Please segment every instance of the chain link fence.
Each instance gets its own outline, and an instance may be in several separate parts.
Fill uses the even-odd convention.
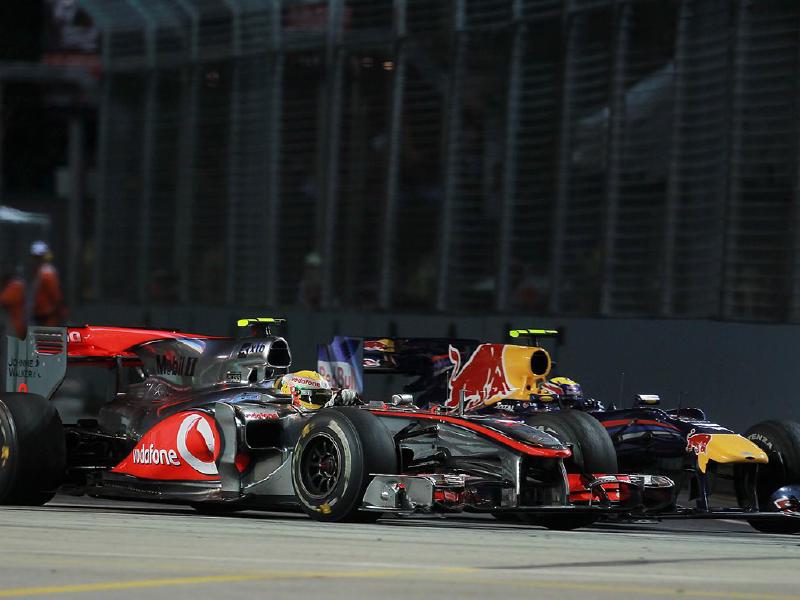
[[[111,0],[80,0],[102,30],[104,72],[99,141],[99,197],[96,216],[94,300],[154,303],[430,311],[454,313],[519,312],[556,315],[673,317],[800,321],[800,105],[800,4],[791,0]]]

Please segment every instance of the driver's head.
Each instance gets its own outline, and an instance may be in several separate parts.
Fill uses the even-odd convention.
[[[307,370],[285,374],[277,380],[275,386],[279,393],[292,396],[292,405],[307,410],[317,410],[325,405],[332,397],[331,385],[318,372]]]
[[[561,400],[571,405],[581,404],[584,399],[581,385],[572,379],[565,377],[556,377],[549,380],[548,390],[553,390],[554,386],[556,387]]]

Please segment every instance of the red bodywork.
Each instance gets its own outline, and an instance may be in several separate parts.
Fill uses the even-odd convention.
[[[470,356],[466,363],[462,365],[462,358],[459,350],[451,346],[449,350],[449,358],[454,365],[453,372],[448,382],[449,392],[445,406],[454,407],[458,405],[461,392],[465,392],[467,404],[465,411],[476,407],[488,399],[509,393],[511,389],[507,381],[502,357],[505,344],[481,344]]]
[[[570,491],[569,498],[570,503],[600,503],[607,499],[612,502],[620,502],[628,499],[629,493],[626,486],[618,482],[630,482],[629,476],[621,475],[612,475],[617,481],[606,482],[592,488],[587,487],[592,480],[583,475],[574,473],[569,473],[568,478]],[[606,475],[600,474],[593,474],[593,477],[600,478],[606,477]],[[602,488],[605,496],[601,492],[598,488]]]
[[[87,325],[82,327],[70,327],[67,334],[68,342],[68,358],[76,360],[95,360],[99,362],[108,359],[120,357],[126,359],[137,359],[136,354],[130,350],[135,346],[148,342],[166,339],[225,339],[212,336],[165,330],[156,330],[118,327],[92,326]]]
[[[693,452],[698,455],[706,453],[708,444],[711,441],[712,435],[707,433],[693,433],[694,429],[693,428],[687,438],[687,446],[686,448],[687,452]]]
[[[219,431],[213,418],[201,411],[188,411],[173,415],[160,422],[143,435],[132,452],[115,467],[111,471],[150,480],[215,481],[219,479],[216,461],[220,453],[221,444]]]
[[[562,449],[544,448],[531,445],[514,439],[496,430],[471,421],[456,417],[431,413],[383,410],[370,410],[374,414],[384,416],[422,419],[450,423],[478,433],[492,440],[500,442],[504,445],[528,455],[551,458],[568,458],[572,451],[566,448]]]

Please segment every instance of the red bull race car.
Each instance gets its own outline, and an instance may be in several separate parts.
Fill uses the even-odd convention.
[[[131,498],[189,504],[204,513],[224,513],[244,509],[300,509],[319,521],[371,521],[384,514],[486,512],[501,516],[521,515],[533,524],[570,530],[610,513],[644,511],[670,497],[672,482],[666,477],[570,472],[564,467],[572,452],[565,444],[547,433],[513,419],[488,415],[434,412],[411,405],[406,396],[398,395],[385,402],[365,403],[357,394],[330,386],[325,378],[312,371],[290,373],[291,351],[286,339],[271,332],[280,319],[242,319],[243,336],[224,338],[162,330],[91,326],[61,328],[31,327],[26,340],[7,339],[3,358],[5,379],[0,398],[0,504],[40,505],[49,501],[57,491],[106,498]],[[94,368],[109,376],[108,397],[95,416],[64,424],[51,398],[68,371],[78,377]]]
[[[800,424],[786,421],[767,421],[754,426],[743,435],[708,420],[702,409],[684,407],[663,411],[658,396],[637,395],[632,408],[607,407],[597,400],[585,397],[579,384],[565,377],[551,377],[552,359],[538,339],[558,335],[554,330],[514,330],[509,333],[515,341],[526,340],[530,343],[496,344],[464,339],[412,338],[338,338],[320,349],[319,368],[335,381],[345,372],[353,385],[360,385],[364,373],[392,374],[408,377],[403,391],[412,395],[415,405],[446,414],[461,413],[514,419],[547,432],[571,448],[572,456],[565,461],[566,469],[575,473],[630,472],[664,476],[675,482],[670,501],[648,508],[649,514],[661,518],[715,518],[744,519],[761,532],[800,533]],[[725,478],[733,481],[737,507],[712,506],[713,492]],[[332,360],[342,343],[360,344],[350,360]],[[680,492],[687,490],[691,506],[678,506]]]

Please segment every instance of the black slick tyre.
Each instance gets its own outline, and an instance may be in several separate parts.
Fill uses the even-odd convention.
[[[379,418],[363,409],[352,407],[334,407],[321,410],[310,419],[303,429],[294,452],[292,467],[292,477],[295,493],[304,512],[318,521],[337,522],[350,521],[364,522],[376,520],[382,513],[360,510],[364,494],[373,473],[398,473],[398,460],[394,440]]]
[[[789,484],[800,484],[800,423],[789,421],[768,420],[757,424],[748,429],[744,436],[765,451],[770,463],[758,467],[757,474],[752,465],[736,465],[734,470],[735,486],[738,503],[744,508],[752,508],[753,487],[760,511],[778,511],[770,502],[771,495],[782,486]],[[750,520],[749,523],[757,530],[766,533],[800,533],[800,520],[786,519],[778,521],[768,521]]]
[[[526,419],[527,424],[544,430],[572,447],[573,456],[565,461],[568,472],[603,474],[614,474],[618,472],[617,456],[612,442],[604,427],[598,420],[583,412],[576,410],[567,410],[558,412],[534,414]]]
[[[66,451],[64,430],[59,416],[53,405],[43,397],[33,394],[10,393],[0,396],[0,505],[42,505],[49,501],[63,481],[66,462]]]

